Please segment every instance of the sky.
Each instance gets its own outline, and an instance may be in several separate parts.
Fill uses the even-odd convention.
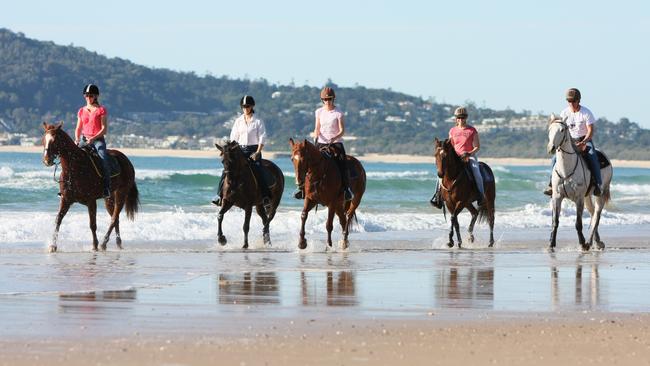
[[[0,15],[0,26],[36,39],[83,47],[109,57],[119,57],[146,66],[236,78],[265,79],[272,83],[321,86],[329,79],[341,86],[383,88],[457,105],[473,102],[477,105],[495,109],[529,110],[533,113],[558,113],[565,107],[564,92],[568,87],[578,87],[582,93],[582,101],[596,116],[615,121],[625,117],[650,129],[650,108],[646,108],[650,84],[650,2],[626,0],[613,1],[553,0],[484,1],[338,0],[316,2],[305,0],[185,1],[47,1],[4,1]]]

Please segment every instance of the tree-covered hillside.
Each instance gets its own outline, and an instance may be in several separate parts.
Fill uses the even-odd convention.
[[[264,80],[234,80],[227,77],[201,76],[191,73],[144,67],[120,58],[109,58],[79,47],[58,45],[27,38],[21,34],[0,28],[0,132],[19,132],[38,137],[42,121],[64,120],[69,131],[73,129],[77,109],[82,105],[81,88],[89,82],[99,84],[101,91],[100,101],[110,110],[110,136],[135,134],[151,138],[164,138],[172,135],[204,140],[229,135],[229,123],[238,112],[238,102],[243,94],[253,95],[257,102],[256,112],[265,120],[270,136],[270,149],[286,150],[288,137],[306,137],[313,128],[313,112],[320,104],[318,87],[272,84]],[[331,84],[337,91],[337,103],[346,113],[346,133],[357,138],[346,142],[347,149],[360,153],[374,152],[385,153],[431,154],[431,143],[434,137],[445,137],[452,124],[449,120],[455,106],[383,89],[370,89],[360,86],[345,88]],[[481,133],[482,156],[545,157],[546,132],[542,129],[531,131],[520,130],[516,128],[497,128]],[[616,124],[602,119],[598,123],[597,144],[615,158],[650,159],[650,152],[645,148],[650,142],[650,132],[623,118]],[[526,117],[530,112],[498,111],[468,103],[471,124],[488,119],[499,119],[505,121]]]

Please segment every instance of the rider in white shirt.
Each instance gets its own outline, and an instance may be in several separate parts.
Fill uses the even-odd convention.
[[[602,189],[602,180],[599,161],[596,152],[592,139],[594,134],[596,120],[592,112],[584,106],[580,105],[581,95],[580,91],[575,88],[569,88],[566,94],[566,99],[569,105],[561,112],[560,116],[566,123],[569,128],[571,138],[575,145],[585,158],[590,167],[591,172],[594,176],[596,182],[596,186],[594,190],[594,195],[600,196]],[[552,189],[549,181],[549,185],[544,191],[545,194],[552,195]],[[555,166],[555,157],[553,157],[552,166]]]

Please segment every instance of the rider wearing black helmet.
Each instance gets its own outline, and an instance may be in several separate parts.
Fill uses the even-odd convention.
[[[105,136],[108,130],[107,111],[105,107],[99,104],[99,88],[94,84],[87,84],[83,89],[83,94],[87,105],[80,108],[77,113],[78,119],[75,131],[75,142],[81,147],[88,145],[94,146],[101,160],[104,190],[103,193],[104,198],[110,197],[110,173],[110,166],[108,154],[106,148]]]
[[[268,213],[271,208],[271,193],[262,173],[261,161],[262,157],[262,151],[266,138],[266,131],[264,123],[262,120],[254,116],[255,99],[249,95],[244,95],[240,100],[240,107],[244,113],[235,120],[230,135],[230,140],[238,142],[242,151],[252,164],[254,174],[257,181],[260,182],[259,187],[262,194],[262,201],[264,208]],[[218,195],[211,202],[220,207],[224,177],[223,173],[219,185]]]

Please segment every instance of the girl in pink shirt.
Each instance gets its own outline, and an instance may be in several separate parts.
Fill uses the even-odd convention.
[[[87,84],[82,91],[87,105],[80,108],[77,115],[78,117],[77,126],[75,130],[75,142],[81,147],[88,145],[93,145],[97,152],[101,160],[104,189],[103,198],[109,198],[111,190],[110,186],[111,170],[104,136],[106,135],[108,128],[106,107],[100,106],[98,98],[99,94],[99,90],[97,86],[93,84]]]
[[[333,89],[329,87],[324,87],[321,91],[320,95],[323,106],[315,111],[315,126],[314,133],[316,145],[319,149],[328,145],[334,148],[338,153],[336,161],[342,180],[344,197],[345,201],[351,201],[354,195],[349,187],[348,171],[346,161],[346,153],[342,141],[342,137],[345,131],[344,118],[342,111],[334,105],[335,93]],[[302,187],[298,187],[294,193],[294,197],[300,199],[304,198],[304,194]]]

